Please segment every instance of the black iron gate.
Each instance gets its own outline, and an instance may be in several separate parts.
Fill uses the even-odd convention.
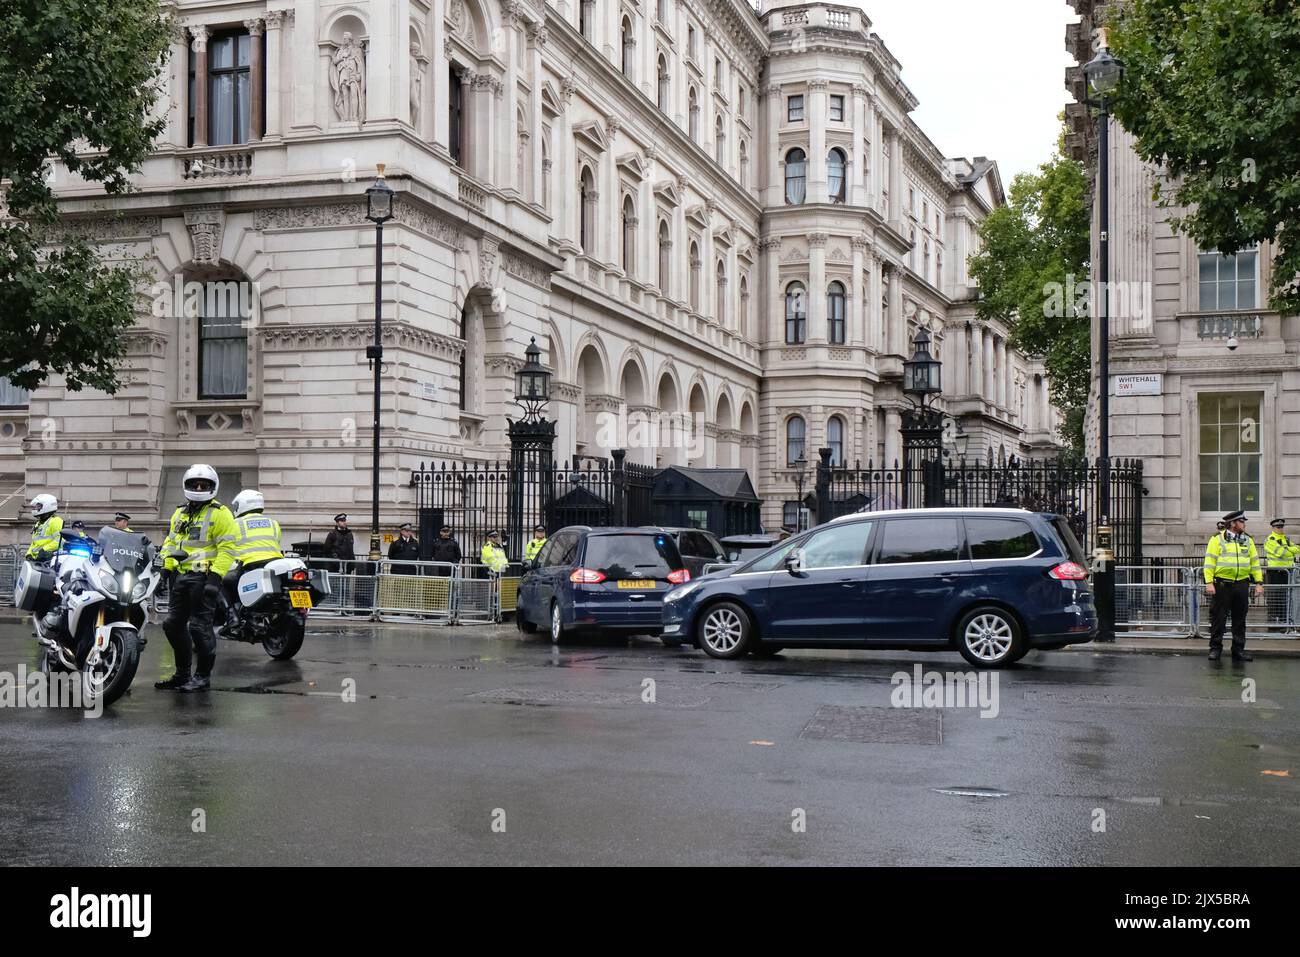
[[[915,460],[892,468],[877,468],[871,463],[837,467],[829,465],[829,450],[821,450],[824,454],[817,473],[818,522],[865,508],[875,510],[916,507],[1018,507],[1059,514],[1066,518],[1084,548],[1091,550],[1101,516],[1097,510],[1100,480],[1098,464],[1062,460],[1022,461],[1017,459],[951,462],[943,458]],[[1113,460],[1109,471],[1112,538],[1117,564],[1139,564],[1142,560],[1142,464],[1140,460]]]
[[[534,461],[423,463],[411,473],[410,484],[414,490],[423,551],[430,547],[441,524],[450,524],[466,558],[475,560],[489,530],[502,529],[508,557],[517,561],[534,525],[541,523],[550,531],[569,525],[613,526],[650,524],[653,468],[626,462],[624,450],[614,450],[610,459],[588,459],[568,466]]]

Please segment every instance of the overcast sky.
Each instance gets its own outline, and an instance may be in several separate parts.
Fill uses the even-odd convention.
[[[1059,130],[1057,116],[1070,97],[1064,86],[1064,70],[1074,61],[1065,50],[1065,24],[1079,19],[1062,0],[840,0],[865,8],[876,32],[903,66],[902,79],[921,103],[911,116],[946,156],[987,156],[998,161],[1004,185],[1009,186],[1014,174],[1033,171],[1051,156]]]

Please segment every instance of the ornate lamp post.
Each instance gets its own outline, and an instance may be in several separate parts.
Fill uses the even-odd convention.
[[[1096,96],[1085,101],[1098,109],[1099,170],[1098,175],[1098,255],[1096,277],[1101,284],[1092,297],[1098,320],[1099,345],[1098,478],[1097,566],[1094,576],[1094,586],[1100,622],[1099,641],[1114,641],[1114,560],[1109,519],[1110,503],[1109,412],[1109,215],[1110,194],[1108,98],[1118,89],[1124,74],[1124,63],[1110,54],[1104,30],[1101,37],[1102,48],[1095,57],[1084,66],[1084,74]]]
[[[374,375],[373,398],[372,522],[369,559],[376,562],[380,560],[379,501],[381,389],[382,355],[383,224],[393,217],[393,192],[384,179],[384,164],[377,164],[377,181],[366,190],[367,202],[367,219],[376,224],[375,258],[375,295],[374,344],[366,348],[366,355]]]
[[[535,510],[539,519],[544,521],[550,494],[550,479],[556,423],[543,417],[543,407],[549,402],[552,372],[539,363],[541,352],[533,338],[525,351],[525,364],[515,373],[515,401],[523,407],[524,415],[519,421],[507,420],[511,446],[510,493],[508,513],[508,555],[521,555],[526,522],[525,512]]]
[[[921,328],[913,339],[914,351],[912,357],[903,363],[903,391],[915,408],[903,411],[901,431],[904,451],[903,472],[904,507],[908,507],[908,498],[911,493],[913,460],[919,456],[922,469],[922,497],[925,508],[942,505],[943,492],[942,453],[944,411],[928,404],[931,397],[941,394],[941,362],[931,355],[929,333]]]

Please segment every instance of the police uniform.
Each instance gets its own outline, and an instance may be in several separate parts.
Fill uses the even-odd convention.
[[[171,589],[168,615],[162,626],[175,655],[176,671],[174,682],[190,676],[193,657],[197,657],[196,677],[208,679],[215,661],[215,638],[212,625],[212,613],[222,578],[234,564],[233,549],[238,534],[235,521],[229,509],[214,499],[206,502],[181,505],[173,514],[163,546],[164,570],[177,573]]]
[[[41,521],[37,521],[33,526],[31,543],[25,557],[30,560],[39,561],[46,560],[59,550],[61,542],[61,534],[63,527],[63,519],[57,513],[53,513]]]
[[[536,537],[536,530],[534,536],[525,546],[524,559],[529,562],[534,561],[544,547],[548,539],[543,531],[540,538]]]
[[[388,551],[388,559],[393,560],[419,561],[420,557],[420,548],[419,541],[413,536],[407,538],[400,535],[390,545]],[[414,565],[402,564],[392,566],[391,573],[399,575],[415,575],[419,573],[419,567]],[[399,527],[399,531],[409,531],[413,528],[410,523],[405,523]]]
[[[223,583],[228,603],[232,612],[236,609],[238,577],[244,572],[262,567],[269,562],[284,557],[280,543],[281,531],[278,521],[265,515],[261,509],[255,509],[233,518],[234,528],[230,553],[233,563],[238,563],[238,567],[232,567],[224,577]]]
[[[1289,581],[1289,571],[1295,564],[1297,555],[1300,554],[1300,545],[1293,544],[1281,530],[1285,524],[1282,519],[1275,519],[1269,524],[1275,529],[1265,541],[1265,582],[1273,587],[1268,590],[1268,598],[1269,619],[1271,623],[1280,624],[1286,622],[1286,586]]]
[[[503,546],[493,541],[489,538],[481,548],[480,557],[481,562],[494,575],[500,575],[504,573],[509,563]]]
[[[1262,584],[1263,577],[1255,544],[1244,532],[1239,535],[1226,528],[1207,543],[1203,569],[1205,584],[1214,584],[1215,590],[1211,606],[1210,655],[1216,660],[1222,652],[1222,642],[1229,614],[1232,618],[1232,654],[1235,660],[1245,655],[1246,614],[1248,609],[1251,583]],[[1224,517],[1225,527],[1245,516],[1239,510]]]

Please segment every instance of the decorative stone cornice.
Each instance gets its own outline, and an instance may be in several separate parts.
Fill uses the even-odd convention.
[[[549,289],[551,284],[551,271],[536,263],[516,254],[507,252],[502,255],[502,267],[506,273],[545,290]]]
[[[162,234],[162,219],[157,216],[132,217],[124,216],[99,216],[91,218],[66,220],[51,228],[46,235],[51,243],[73,239],[80,239],[90,243],[151,238]]]
[[[566,402],[576,403],[582,394],[580,387],[576,384],[552,380],[551,387],[552,397]]]
[[[484,362],[487,369],[491,374],[508,373],[512,375],[523,367],[524,359],[518,355],[507,353],[486,355]]]
[[[261,325],[258,329],[264,351],[337,350],[364,348],[373,343],[373,323],[368,322],[297,325]],[[464,350],[464,344],[459,340],[402,322],[389,320],[382,327],[384,345],[430,355],[458,359]]]
[[[829,89],[829,81],[823,78],[818,78],[808,81],[808,86],[810,90],[817,91]]]

